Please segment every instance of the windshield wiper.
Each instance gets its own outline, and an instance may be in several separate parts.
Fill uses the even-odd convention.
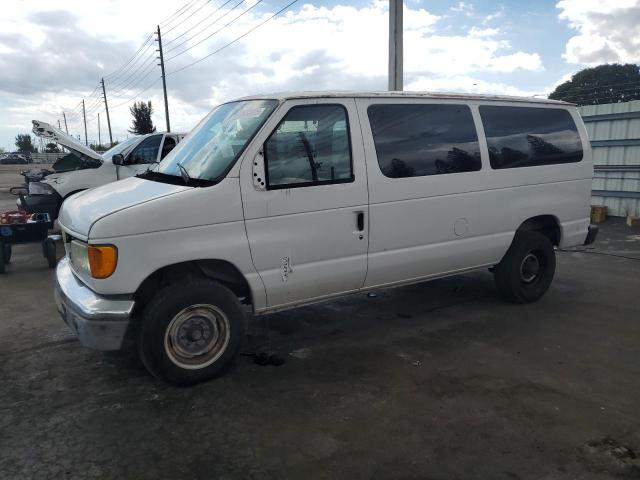
[[[188,184],[191,180],[191,178],[187,170],[181,163],[176,164],[180,171],[183,180],[185,184]]]

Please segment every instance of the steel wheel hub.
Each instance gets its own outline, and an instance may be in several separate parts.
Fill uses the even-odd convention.
[[[193,369],[205,368],[219,358],[226,349],[229,342],[230,331],[229,320],[222,310],[212,305],[194,305],[184,309],[174,316],[167,328],[165,335],[165,350],[168,356],[174,363],[182,368]]]
[[[521,263],[520,268],[520,274],[521,280],[525,283],[531,283],[537,278],[541,268],[539,259],[533,252],[529,252],[524,258]]]

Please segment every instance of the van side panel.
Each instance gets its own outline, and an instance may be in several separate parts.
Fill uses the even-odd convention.
[[[375,98],[357,100],[364,136],[370,196],[370,235],[368,271],[365,287],[382,286],[497,264],[506,252],[518,227],[529,218],[540,215],[552,215],[558,219],[562,233],[561,245],[583,243],[587,231],[592,169],[591,154],[582,123],[577,124],[583,141],[584,159],[578,163],[494,170],[490,167],[486,142],[477,108],[479,102],[464,102],[453,100]],[[366,109],[373,104],[426,103],[446,102],[471,105],[481,147],[482,167],[480,171],[401,178],[390,178],[382,175]],[[562,105],[544,108],[567,108]]]

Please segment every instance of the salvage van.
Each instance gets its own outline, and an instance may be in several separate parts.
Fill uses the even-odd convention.
[[[598,230],[589,224],[591,182],[593,167],[591,148],[581,119],[574,105],[550,100],[488,96],[390,92],[386,93],[299,93],[250,97],[217,106],[153,171],[75,195],[62,205],[59,219],[67,255],[57,265],[55,296],[60,315],[85,346],[108,351],[121,348],[126,337],[135,339],[143,363],[153,375],[174,384],[190,384],[221,375],[239,351],[245,332],[245,313],[263,314],[363,291],[407,284],[488,268],[493,272],[497,289],[509,302],[536,302],[552,284],[556,263],[554,248],[592,243]]]
[[[166,156],[185,135],[181,133],[157,133],[135,136],[117,144],[102,154],[96,152],[60,130],[44,122],[33,120],[33,133],[45,140],[61,144],[75,155],[63,165],[54,165],[56,172],[46,176],[43,180],[28,183],[28,195],[21,195],[17,201],[17,206],[31,213],[48,213],[53,221],[58,215],[59,209],[63,201],[72,194],[136,175],[143,172]],[[64,167],[66,171],[58,171]]]

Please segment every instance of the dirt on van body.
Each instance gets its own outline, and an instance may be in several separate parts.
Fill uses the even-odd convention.
[[[52,300],[53,271],[48,270],[37,245],[17,246],[7,274],[0,277],[0,477],[10,479],[159,479],[278,478],[563,479],[640,478],[638,455],[640,451],[640,329],[638,301],[640,274],[640,260],[640,229],[628,229],[622,221],[608,221],[591,253],[558,252],[558,275],[544,299],[531,305],[510,305],[497,298],[490,272],[481,272],[411,286],[349,296],[332,302],[253,319],[244,354],[226,377],[190,388],[173,388],[150,377],[133,353],[90,351],[79,344],[59,318]],[[254,361],[259,353],[275,353],[285,364],[261,366]]]

